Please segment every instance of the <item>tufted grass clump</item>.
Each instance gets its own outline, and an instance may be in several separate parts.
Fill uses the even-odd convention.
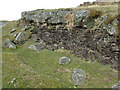
[[[67,24],[67,28],[68,30],[72,30],[74,26],[74,14],[68,13],[63,17],[66,19]]]
[[[111,24],[113,20],[114,20],[115,16],[113,16],[109,14],[108,13],[107,18],[104,22],[107,26],[110,22]]]
[[[91,9],[89,12],[89,17],[92,18],[96,18],[101,16],[102,15],[102,11],[98,10]]]

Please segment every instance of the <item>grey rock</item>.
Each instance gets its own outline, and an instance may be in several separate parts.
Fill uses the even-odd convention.
[[[82,85],[84,83],[85,79],[85,71],[81,70],[83,69],[78,69],[76,68],[75,67],[74,72],[72,76],[72,78],[74,85]]]
[[[15,37],[19,34],[17,33],[13,35],[15,36],[13,37]]]
[[[32,34],[32,40],[36,42],[40,41],[39,40],[38,36],[36,34]]]
[[[119,89],[120,90],[120,81],[117,81],[119,82],[115,84],[110,88],[113,88],[113,90],[116,90],[118,87]]]
[[[116,30],[116,27],[111,25],[110,24],[108,29],[107,27],[107,30],[110,35],[114,35]]]
[[[23,28],[20,30],[24,31],[27,29]]]
[[[41,42],[39,43],[37,43],[30,46],[28,48],[35,51],[39,51],[43,49],[45,49],[45,44]]]
[[[60,16],[58,17],[59,16],[55,16],[53,17],[47,21],[52,24],[65,23],[66,22],[64,18]]]
[[[12,33],[16,31],[16,29],[12,29],[9,33]]]
[[[22,41],[22,37],[23,33],[22,32],[18,33],[18,34],[15,39],[14,42],[17,43]]]
[[[66,57],[61,57],[59,60],[59,64],[65,64],[69,63],[70,59]]]
[[[3,45],[9,48],[16,49],[16,45],[10,41],[11,40],[7,38],[2,45]]]
[[[85,10],[81,10],[80,12],[79,10],[74,12],[75,16],[74,14],[75,24],[77,26],[82,26],[82,23],[86,21],[84,20],[87,16],[88,17],[89,12]],[[87,20],[87,19],[86,18],[86,20]]]

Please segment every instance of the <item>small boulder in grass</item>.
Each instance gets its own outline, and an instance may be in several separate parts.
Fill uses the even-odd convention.
[[[60,64],[65,64],[69,63],[70,59],[66,57],[61,57],[59,60],[59,64],[62,65]]]
[[[83,85],[85,80],[85,71],[81,69],[74,68],[74,72],[72,76],[72,78],[74,85]]]
[[[16,31],[16,29],[12,29],[9,33],[12,33]]]

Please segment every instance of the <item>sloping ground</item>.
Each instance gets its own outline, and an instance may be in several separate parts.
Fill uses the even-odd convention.
[[[3,46],[2,57],[3,57],[2,62],[2,68],[3,88],[28,88],[26,87],[33,88],[78,88],[111,88],[111,86],[118,82],[118,72],[115,70],[110,68],[110,65],[103,65],[97,62],[92,62],[90,61],[88,62],[79,58],[78,58],[72,54],[71,55],[69,51],[64,50],[50,51],[45,49],[39,52],[35,52],[31,50],[28,49],[28,48],[31,44],[36,43],[30,39],[24,45],[20,46],[18,45],[16,50],[15,48],[15,50],[4,47]],[[74,86],[73,82],[72,81],[72,77],[73,69],[75,68],[81,69],[85,70],[86,76],[86,78],[84,84],[81,86]],[[10,30],[14,28],[20,31],[22,27],[21,28],[16,26],[18,24],[16,22],[10,23],[3,28],[3,41],[9,33]],[[59,65],[59,58],[65,56],[71,59],[71,62],[65,65]]]

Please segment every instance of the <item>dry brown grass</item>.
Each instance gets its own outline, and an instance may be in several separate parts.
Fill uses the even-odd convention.
[[[56,30],[60,29],[60,25],[56,25]]]
[[[39,19],[37,18],[36,17],[36,22],[39,27],[40,23],[39,25]]]
[[[42,28],[47,27],[47,23],[43,23],[41,27]]]
[[[67,23],[67,28],[68,30],[72,30],[74,26],[74,14],[67,13],[64,17],[66,19]]]

